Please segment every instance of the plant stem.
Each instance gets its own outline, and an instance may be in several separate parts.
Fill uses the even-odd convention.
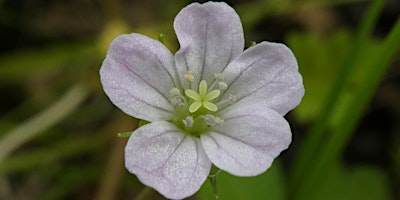
[[[135,200],[150,200],[152,195],[155,193],[155,190],[149,187],[144,187],[140,193],[135,197]]]
[[[307,135],[303,143],[295,160],[291,176],[291,188],[293,191],[297,189],[301,182],[307,175],[308,169],[314,164],[313,160],[318,153],[320,148],[324,146],[323,138],[327,136],[325,135],[328,124],[329,118],[335,110],[336,104],[346,86],[347,81],[352,73],[351,73],[356,65],[356,60],[369,38],[373,28],[384,5],[384,1],[380,0],[374,0],[367,10],[365,18],[361,25],[354,44],[338,73],[336,81],[331,89],[327,99],[322,108],[319,116]]]
[[[0,163],[13,151],[23,144],[28,141],[34,137],[38,134],[56,124],[59,122],[71,113],[87,98],[88,92],[81,84],[77,84],[71,88],[67,93],[56,102],[45,110],[39,113],[21,124],[6,134],[0,141]]]

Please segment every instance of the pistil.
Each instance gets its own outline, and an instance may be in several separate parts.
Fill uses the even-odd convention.
[[[207,84],[205,80],[201,80],[199,87],[199,91],[198,93],[191,89],[189,89],[185,90],[185,95],[195,101],[189,106],[189,111],[192,113],[196,112],[202,106],[208,110],[214,112],[218,109],[216,105],[210,101],[216,98],[220,95],[220,91],[218,90],[214,90],[210,92],[207,95]]]
[[[172,88],[169,92],[170,97],[170,101],[176,112],[176,116],[174,122],[177,126],[182,128],[186,133],[197,137],[201,134],[207,132],[211,127],[221,125],[225,120],[214,114],[219,109],[235,103],[236,101],[236,96],[231,95],[226,99],[222,100],[219,98],[222,90],[226,90],[228,86],[224,79],[223,74],[219,73],[214,74],[215,79],[209,87],[205,80],[201,80],[198,86],[198,91],[193,90],[191,87],[195,79],[195,71],[189,70],[187,74],[183,78],[186,83],[189,84],[189,89],[183,90],[176,88]]]

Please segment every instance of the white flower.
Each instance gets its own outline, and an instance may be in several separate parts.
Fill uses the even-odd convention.
[[[212,164],[219,168],[237,176],[255,176],[267,171],[273,160],[291,143],[291,130],[283,115],[298,105],[305,92],[295,57],[285,45],[275,43],[263,42],[244,50],[244,39],[242,27],[239,17],[231,7],[224,3],[207,2],[203,4],[193,3],[182,9],[175,18],[174,26],[181,49],[174,55],[160,42],[139,34],[120,35],[111,44],[106,57],[100,70],[101,80],[105,92],[114,104],[130,116],[151,122],[134,131],[130,137],[125,150],[125,164],[127,169],[138,177],[141,182],[155,189],[167,198],[180,199],[193,195],[201,186],[209,174]]]

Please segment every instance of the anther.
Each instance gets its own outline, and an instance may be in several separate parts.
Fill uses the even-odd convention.
[[[171,99],[171,103],[174,109],[179,109],[183,104],[183,100],[178,96],[173,97]]]
[[[180,90],[177,88],[173,88],[169,91],[169,95],[172,97],[176,97],[181,95]]]
[[[204,119],[206,123],[210,126],[222,125],[221,124],[225,121],[223,119],[217,116],[209,114],[208,114],[206,115],[205,115]]]
[[[230,105],[234,104],[237,100],[237,97],[233,95],[229,95],[228,100]]]
[[[192,127],[194,122],[194,120],[192,116],[188,116],[183,120],[182,120],[185,126],[188,127]]]
[[[184,103],[183,97],[184,98],[181,94],[180,90],[177,88],[172,88],[169,92],[170,98],[170,102],[174,109],[179,109]]]
[[[228,86],[225,82],[221,81],[219,82],[218,83],[218,88],[221,90],[225,90],[229,87]]]
[[[224,75],[221,73],[216,73],[215,72],[214,77],[218,82],[224,81]]]
[[[190,83],[192,83],[194,80],[195,79],[193,75],[191,74],[188,74],[184,75],[184,78],[185,82]]]
[[[229,95],[229,97],[224,99],[220,101],[216,104],[219,107],[225,107],[229,105],[232,105],[237,102],[237,97],[233,95]]]
[[[184,81],[190,84],[193,83],[193,82],[195,78],[195,71],[191,70],[190,69],[186,75],[184,75]]]

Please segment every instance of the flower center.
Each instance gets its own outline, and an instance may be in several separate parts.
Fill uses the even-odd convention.
[[[216,98],[220,95],[220,91],[218,90],[214,90],[210,92],[207,95],[207,84],[205,80],[200,81],[199,89],[199,93],[196,93],[194,90],[190,89],[185,90],[185,92],[186,96],[190,97],[190,98],[195,101],[190,105],[189,110],[192,113],[196,112],[202,106],[210,111],[214,112],[218,109],[216,105],[210,101]]]
[[[190,89],[183,90],[185,89],[173,88],[170,91],[170,101],[175,110],[175,118],[171,122],[181,129],[187,134],[198,137],[203,133],[207,132],[211,127],[221,125],[224,121],[222,118],[216,115],[218,108],[227,104],[232,104],[236,101],[236,97],[231,94],[227,100],[223,101],[219,98],[222,90],[226,90],[228,87],[222,74],[214,74],[215,79],[211,85],[209,86],[205,80],[201,80],[197,91],[191,89],[191,87],[195,79],[195,72],[189,71],[184,77],[185,84],[187,83]]]

